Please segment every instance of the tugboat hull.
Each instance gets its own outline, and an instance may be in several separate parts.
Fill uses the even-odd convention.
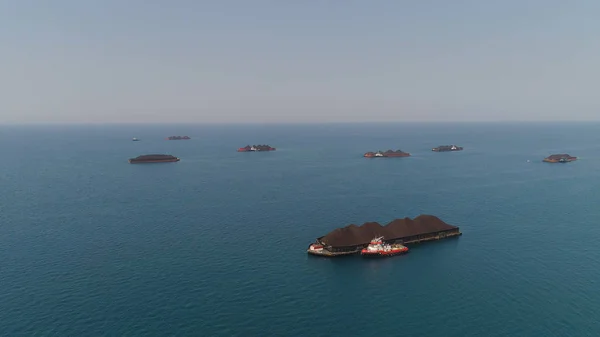
[[[388,257],[405,254],[408,253],[408,249],[400,249],[402,250],[387,252],[379,252],[375,253],[365,252],[361,252],[361,255],[365,257],[376,258],[384,257]]]

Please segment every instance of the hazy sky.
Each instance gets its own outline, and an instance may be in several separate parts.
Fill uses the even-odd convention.
[[[275,122],[461,120],[600,120],[600,0],[471,0],[269,0],[0,0],[0,122],[215,122],[270,121]]]

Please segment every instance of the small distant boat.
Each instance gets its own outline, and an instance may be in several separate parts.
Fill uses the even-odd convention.
[[[139,141],[139,139],[134,137],[133,139],[132,137],[132,141]]]
[[[192,139],[188,136],[170,136],[165,139],[169,140],[187,140]]]
[[[383,237],[377,237],[372,239],[367,247],[361,250],[361,255],[369,257],[370,256],[380,257],[387,256],[392,256],[402,254],[408,252],[408,248],[406,246],[399,244],[388,244],[383,242]]]

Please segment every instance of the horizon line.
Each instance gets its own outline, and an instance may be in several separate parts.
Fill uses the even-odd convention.
[[[195,122],[178,121],[172,122],[157,122],[153,121],[143,122],[138,121],[134,122],[130,121],[119,122],[113,121],[106,121],[102,122],[90,121],[86,122],[80,121],[61,121],[51,122],[47,121],[7,122],[0,122],[0,126],[15,125],[179,125],[183,124],[190,125],[328,125],[335,124],[339,125],[344,124],[510,124],[525,123],[529,124],[534,123],[540,124],[551,123],[600,123],[600,119],[592,120],[546,120],[542,121],[538,120],[508,120],[486,121],[477,120],[467,121],[419,121],[415,120],[407,121],[344,121],[302,122],[275,122],[271,121],[259,122],[254,121],[242,122],[203,122],[199,121]]]

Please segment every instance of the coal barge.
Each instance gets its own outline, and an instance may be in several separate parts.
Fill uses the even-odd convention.
[[[188,136],[170,136],[165,139],[169,140],[187,140],[192,139]]]
[[[277,149],[268,145],[251,145],[253,146],[248,145],[244,147],[238,149],[237,152],[255,152],[270,151],[274,151]]]
[[[352,224],[345,227],[336,229],[324,236],[317,238],[315,242],[309,245],[307,253],[313,255],[331,257],[344,256],[358,254],[367,249],[372,242],[373,238],[381,238],[381,244],[386,244],[392,246],[405,245],[454,237],[462,235],[458,227],[446,223],[437,217],[432,215],[420,215],[413,219],[408,218],[400,219],[395,219],[386,225],[382,225],[376,222],[367,222],[360,226]]]
[[[131,158],[129,159],[129,163],[133,164],[142,163],[157,163],[172,162],[176,162],[180,161],[180,158],[175,157],[171,155],[159,154],[151,154],[147,155],[141,155],[135,158]]]
[[[462,151],[463,149],[464,148],[459,146],[453,145],[441,145],[443,146],[439,146],[432,149],[432,151],[437,152],[445,152]]]
[[[391,150],[388,150],[384,152],[380,151],[374,152],[368,152],[363,155],[366,158],[370,158],[389,157],[407,157],[411,156],[411,154],[400,150],[395,151]]]
[[[554,163],[564,163],[571,162],[577,160],[577,157],[570,156],[569,154],[553,154],[543,159],[543,162]]]

